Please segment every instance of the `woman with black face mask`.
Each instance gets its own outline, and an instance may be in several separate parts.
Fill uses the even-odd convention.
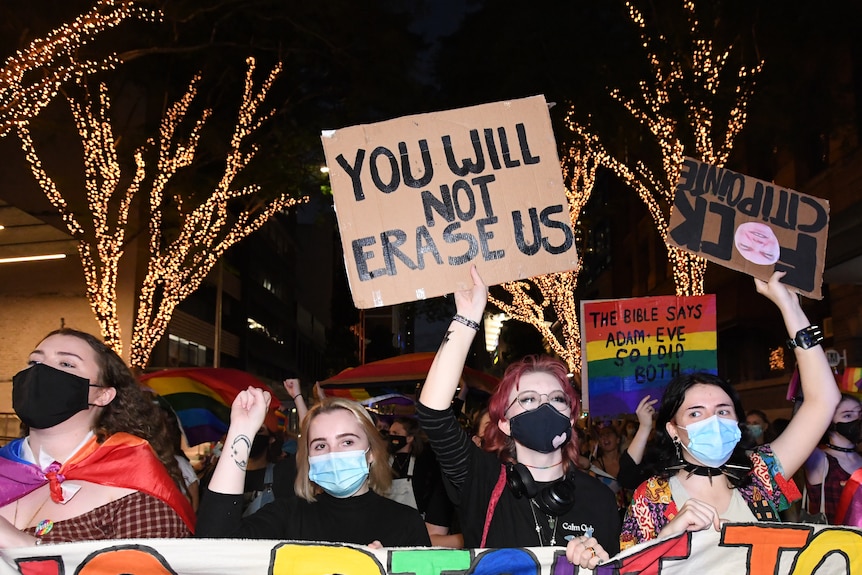
[[[543,546],[566,548],[567,559],[589,570],[618,552],[620,519],[612,492],[597,480],[577,469],[578,452],[577,441],[572,441],[574,423],[579,414],[580,403],[562,362],[546,356],[530,356],[509,366],[488,405],[490,420],[484,435],[484,449],[477,447],[455,417],[450,408],[471,344],[480,326],[487,300],[488,291],[474,266],[471,271],[474,287],[454,293],[457,312],[437,353],[420,396],[417,414],[435,452],[459,512],[465,546],[469,548]]]
[[[389,462],[393,470],[393,481],[388,497],[418,510],[424,518],[433,546],[459,548],[464,544],[459,534],[450,534],[454,509],[445,491],[440,469],[432,450],[427,448],[418,423],[413,417],[397,417],[391,422],[387,438],[390,454]]]
[[[33,544],[105,539],[187,537],[194,526],[194,513],[183,492],[184,484],[162,417],[152,399],[138,384],[121,357],[92,335],[64,328],[47,335],[29,356],[30,367],[13,376],[13,409],[29,430],[29,435],[0,448],[0,548],[29,546]]]
[[[853,395],[843,394],[820,448],[814,450],[805,465],[809,512],[818,513],[822,508],[830,524],[838,523],[837,511],[842,492],[853,472],[862,467],[862,456],[857,451],[857,446],[862,440],[862,402]]]

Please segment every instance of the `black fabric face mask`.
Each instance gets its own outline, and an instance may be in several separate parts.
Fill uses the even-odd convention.
[[[89,387],[100,387],[91,384],[88,379],[57,369],[41,363],[37,363],[13,376],[13,409],[21,420],[30,427],[36,429],[46,429],[64,422],[76,414],[87,409],[90,405],[88,401]]]
[[[857,419],[849,422],[842,422],[833,424],[835,431],[850,441],[855,445],[862,441],[862,420]]]
[[[544,403],[537,409],[520,413],[509,420],[512,438],[528,448],[541,453],[550,453],[560,448],[571,439],[572,431],[572,425],[570,419],[548,403]]]
[[[407,442],[407,438],[403,436],[393,435],[389,435],[387,439],[388,439],[388,446],[389,452],[393,454],[397,452],[405,446]]]

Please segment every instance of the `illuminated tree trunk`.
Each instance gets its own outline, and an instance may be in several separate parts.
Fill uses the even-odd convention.
[[[666,244],[669,253],[670,261],[674,262],[673,269],[676,291],[676,295],[703,295],[703,286],[707,260],[699,257],[694,254]]]
[[[522,281],[508,282],[501,285],[508,297],[504,300],[489,295],[489,301],[513,319],[530,324],[539,331],[548,345],[567,365],[572,373],[580,371],[581,362],[579,325],[577,320],[578,304],[574,297],[580,266],[579,261],[577,267],[571,271],[545,275]],[[570,224],[575,227],[581,212],[591,195],[595,181],[595,171],[602,161],[602,156],[594,151],[588,144],[583,151],[572,148],[562,162],[563,175],[567,185],[566,194],[569,205]],[[559,326],[559,337],[553,328]]]
[[[683,6],[687,14],[690,38],[678,39],[675,46],[690,46],[690,53],[670,46],[666,37],[660,33],[652,37],[648,32],[644,17],[631,1],[626,3],[631,21],[637,26],[654,78],[640,82],[641,93],[631,99],[614,88],[609,93],[650,135],[645,139],[660,152],[662,164],[659,172],[650,168],[647,161],[633,156],[632,149],[625,147],[625,152],[614,154],[617,132],[603,135],[577,119],[574,109],[570,110],[568,120],[570,129],[604,155],[605,165],[611,169],[636,192],[648,210],[658,233],[665,239],[668,233],[668,219],[684,156],[692,156],[712,165],[723,167],[746,120],[747,107],[754,90],[754,77],[761,71],[762,62],[753,67],[741,66],[734,75],[726,72],[732,46],[721,52],[715,51],[712,40],[704,36],[693,0],[684,0]],[[668,247],[677,294],[702,295],[706,260],[673,247]],[[731,78],[734,85],[725,88],[724,83]],[[662,58],[659,52],[673,54],[670,58]],[[722,104],[726,99],[732,103],[729,107]]]
[[[254,84],[255,61],[249,57],[243,95],[222,176],[211,196],[191,210],[179,202],[180,217],[179,232],[172,241],[167,241],[163,233],[164,185],[154,185],[150,198],[150,259],[138,302],[137,315],[133,330],[130,362],[133,367],[146,367],[153,349],[165,333],[176,306],[196,290],[227,249],[259,228],[277,212],[295,205],[298,201],[285,194],[270,202],[262,203],[255,199],[261,188],[254,184],[237,189],[231,188],[236,175],[246,167],[257,151],[257,146],[247,146],[246,141],[271,114],[260,114],[260,109],[271,86],[281,71],[281,65],[277,65],[257,90]],[[168,113],[162,123],[157,171],[165,182],[173,175],[177,167],[189,165],[194,157],[200,134],[199,127],[185,144],[173,151],[174,134],[196,93],[196,77],[185,96]],[[229,203],[246,199],[246,207],[234,214],[228,210]],[[195,126],[204,126],[209,111]]]
[[[106,342],[118,353],[122,353],[120,325],[116,307],[119,264],[124,252],[131,208],[145,181],[151,186],[146,194],[149,237],[147,271],[141,287],[131,341],[130,362],[133,368],[145,368],[154,347],[165,333],[177,305],[195,291],[226,250],[256,230],[275,213],[296,204],[297,200],[284,194],[270,201],[259,200],[260,187],[254,184],[232,189],[235,176],[246,167],[258,150],[246,141],[272,113],[261,114],[260,109],[271,86],[282,69],[278,64],[257,89],[253,83],[254,60],[249,58],[243,95],[221,178],[210,195],[198,204],[176,193],[166,202],[167,186],[180,169],[190,167],[196,154],[202,131],[212,112],[207,109],[192,123],[191,134],[179,135],[176,129],[185,123],[190,104],[196,96],[199,77],[193,79],[185,95],[173,105],[162,120],[157,144],[151,140],[134,154],[135,172],[128,187],[121,190],[118,185],[123,181],[110,114],[110,101],[105,85],[100,85],[96,103],[84,90],[68,98],[82,144],[87,214],[77,214],[71,208],[51,177],[45,172],[26,123],[17,128],[26,158],[37,181],[51,202],[60,212],[70,232],[77,240],[87,286],[87,295]],[[170,229],[172,240],[166,238],[165,208],[176,209],[169,221],[177,221],[178,229]],[[155,162],[148,164],[147,153],[154,145],[158,145]]]

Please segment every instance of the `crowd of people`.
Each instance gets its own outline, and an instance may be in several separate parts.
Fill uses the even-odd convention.
[[[466,395],[462,372],[488,302],[488,289],[474,267],[471,288],[454,293],[456,311],[416,400],[415,415],[381,418],[356,402],[315,393],[309,408],[297,379],[284,380],[285,391],[296,405],[301,424],[297,434],[286,438],[264,424],[273,397],[265,389],[249,388],[236,395],[220,457],[207,470],[193,470],[180,447],[181,430],[174,414],[140,386],[122,359],[94,336],[66,328],[51,333],[35,346],[26,368],[13,377],[13,405],[25,433],[0,450],[0,548],[97,539],[211,537],[339,542],[373,547],[430,546],[478,548],[547,546],[564,548],[569,562],[590,569],[631,545],[688,531],[719,529],[723,522],[777,521],[786,517],[853,525],[854,517],[841,493],[862,464],[862,404],[857,397],[840,394],[820,343],[821,337],[777,272],[769,281],[755,280],[756,290],[776,306],[791,337],[804,398],[789,421],[772,421],[760,410],[745,411],[735,387],[709,373],[684,373],[670,381],[660,397],[644,396],[632,415],[584,425],[578,389],[564,364],[551,356],[529,355],[509,365],[494,392],[465,419],[461,411]],[[801,478],[806,495],[801,515],[787,515],[801,496],[793,477]]]

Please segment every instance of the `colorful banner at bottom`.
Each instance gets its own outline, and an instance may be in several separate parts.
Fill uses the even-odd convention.
[[[457,550],[432,548],[376,549],[350,545],[260,540],[192,539],[158,539],[85,542],[1,550],[0,574],[41,575],[75,574],[80,575],[197,575],[202,574],[273,575],[380,575],[393,574],[438,575],[463,573],[473,575],[595,575],[716,573],[793,575],[815,573],[819,575],[862,574],[862,529],[838,526],[782,523],[756,523],[752,524],[725,524],[719,532],[708,530],[642,544],[632,548],[593,570],[581,569],[569,563],[562,548],[514,548],[483,550]]]

